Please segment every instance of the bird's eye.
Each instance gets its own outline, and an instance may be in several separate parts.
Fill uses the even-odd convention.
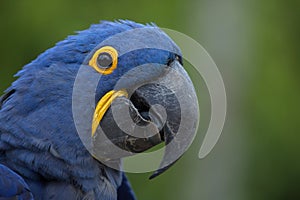
[[[105,75],[110,74],[116,69],[118,60],[118,54],[117,50],[110,46],[104,46],[96,51],[92,57],[89,62],[89,65],[95,69],[98,72]]]
[[[109,68],[110,67],[111,67],[113,60],[110,54],[109,53],[103,52],[104,53],[100,53],[97,59],[97,63],[98,67],[105,69]]]

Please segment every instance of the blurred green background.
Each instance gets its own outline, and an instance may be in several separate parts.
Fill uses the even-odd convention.
[[[252,199],[263,200],[277,200],[300,199],[300,105],[300,45],[299,0],[278,1],[242,0],[204,0],[126,1],[116,0],[104,1],[88,0],[84,1],[74,0],[54,0],[50,1],[24,0],[0,0],[0,21],[1,25],[0,40],[0,92],[6,89],[14,79],[13,75],[23,66],[45,50],[75,31],[85,29],[100,20],[129,19],[139,22],[155,22],[158,26],[174,29],[192,37],[205,47],[221,70],[227,90],[228,102],[227,121],[222,135],[216,147],[206,159],[199,160],[197,156],[203,136],[207,127],[209,116],[209,102],[205,86],[197,85],[198,89],[202,90],[204,95],[200,94],[201,109],[203,110],[199,133],[194,143],[182,159],[165,174],[151,181],[148,180],[149,174],[128,174],[138,198],[142,200],[164,199],[244,200]]]

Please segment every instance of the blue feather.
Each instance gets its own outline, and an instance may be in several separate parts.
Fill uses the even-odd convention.
[[[121,186],[119,187],[117,193],[118,191],[118,200],[134,200],[136,199],[135,195],[127,178],[125,174],[123,173]]]
[[[31,200],[34,198],[33,197],[28,186],[23,179],[23,178],[5,166],[0,164],[0,199],[7,200],[11,199],[24,200]]]

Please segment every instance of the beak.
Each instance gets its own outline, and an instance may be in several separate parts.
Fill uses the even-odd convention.
[[[165,142],[165,151],[163,159],[160,164],[159,169],[149,178],[151,179],[159,175],[165,171],[177,161],[187,149],[194,138],[199,118],[198,100],[192,82],[184,69],[178,61],[174,61],[169,67],[168,71],[154,81],[144,83],[136,89],[130,89],[127,84],[126,91],[121,89],[108,93],[98,103],[94,116],[93,127],[96,127],[92,133],[94,141],[94,155],[101,160],[113,160],[145,151],[153,147],[162,142]],[[151,74],[151,67],[147,66],[143,70],[144,74]],[[101,133],[96,129],[100,121]],[[116,146],[123,151],[116,150],[115,146]]]
[[[101,120],[108,109],[113,101],[118,97],[122,97],[123,96],[128,97],[128,92],[127,94],[126,90],[122,90],[116,91],[112,90],[105,94],[98,103],[95,110],[93,117],[92,126],[92,137],[94,137],[97,127],[98,127]]]

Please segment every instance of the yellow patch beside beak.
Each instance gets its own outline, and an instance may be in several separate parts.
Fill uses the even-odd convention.
[[[127,91],[123,90],[119,90],[119,91],[112,90],[105,94],[98,103],[95,110],[93,117],[92,126],[92,137],[94,136],[98,126],[104,115],[110,106],[113,101],[118,97],[124,96],[128,99],[128,95]]]

